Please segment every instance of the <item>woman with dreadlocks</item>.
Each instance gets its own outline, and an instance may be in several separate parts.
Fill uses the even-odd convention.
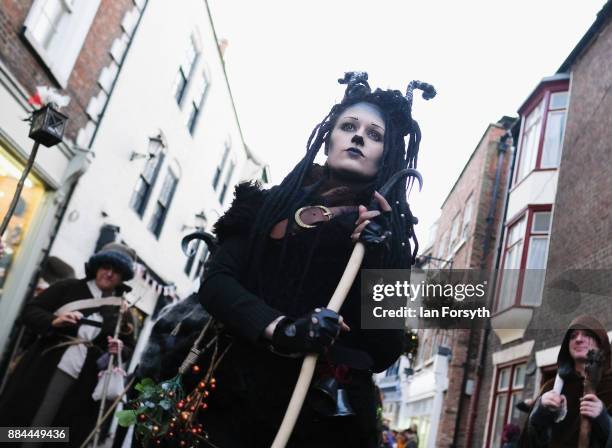
[[[222,323],[233,337],[233,344],[217,370],[217,389],[211,394],[208,409],[203,415],[203,423],[210,442],[219,447],[269,447],[285,412],[298,375],[303,354],[321,353],[310,391],[288,445],[292,447],[378,447],[376,397],[371,375],[389,367],[403,351],[404,334],[403,330],[360,330],[359,280],[355,281],[339,314],[325,308],[345,268],[355,242],[362,241],[368,247],[362,267],[409,269],[419,248],[412,228],[416,222],[406,201],[406,182],[398,182],[384,198],[377,192],[393,174],[406,168],[421,182],[416,168],[420,133],[418,125],[411,117],[413,88],[423,89],[426,100],[436,95],[433,86],[415,81],[410,84],[406,96],[395,90],[370,90],[366,73],[351,72],[338,82],[347,85],[344,97],[314,129],[308,141],[306,154],[280,185],[263,191],[258,185],[242,184],[237,187],[231,208],[216,224],[215,229],[220,245],[206,272],[199,294],[201,303],[212,316]],[[324,167],[313,162],[321,147],[328,157]],[[407,149],[404,139],[409,135]]]

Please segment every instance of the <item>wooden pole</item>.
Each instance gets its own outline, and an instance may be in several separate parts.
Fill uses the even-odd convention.
[[[298,379],[287,410],[271,448],[284,448],[286,445],[292,432],[302,407],[313,376],[318,356],[317,354],[308,354],[304,359]],[[357,242],[338,285],[327,307],[329,309],[338,312],[344,302],[361,266],[365,252],[365,248],[363,243]]]
[[[93,444],[93,448],[97,448],[101,429],[106,401],[106,394],[107,392],[111,374],[113,369],[115,356],[112,352],[109,357],[107,368],[104,374],[105,375],[98,417],[96,423],[95,434]],[[119,313],[114,334],[115,339],[118,337],[120,329],[123,313],[123,301],[119,308]],[[118,354],[119,359],[121,359],[120,351]]]

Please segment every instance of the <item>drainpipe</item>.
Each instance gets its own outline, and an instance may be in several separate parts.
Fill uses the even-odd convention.
[[[487,319],[485,328],[481,335],[478,348],[479,352],[478,357],[479,358],[476,375],[474,391],[469,407],[466,444],[466,448],[471,448],[475,422],[477,415],[477,405],[481,387],[482,387],[481,378],[484,373],[484,369],[487,355],[487,348],[486,341],[488,340],[491,330],[490,321]],[[507,130],[498,143],[498,164],[496,170],[496,175],[492,198],[487,219],[487,228],[483,245],[483,257],[480,267],[481,271],[486,267],[486,260],[490,246],[490,238],[493,231],[494,218],[497,205],[497,195],[501,178],[501,169],[504,155],[510,147],[510,143],[512,136],[511,130]],[[502,242],[502,238],[498,238],[494,272],[498,270],[501,260]],[[516,150],[512,156],[512,161],[507,182],[509,187],[513,175],[516,161]],[[503,224],[507,216],[507,209],[508,205],[506,196],[502,218],[500,224],[500,230],[497,235],[502,235]],[[497,276],[492,274],[491,288],[490,291],[495,291]],[[489,307],[493,305],[494,295],[490,293],[489,298]]]

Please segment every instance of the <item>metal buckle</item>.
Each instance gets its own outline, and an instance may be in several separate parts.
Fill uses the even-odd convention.
[[[303,207],[297,210],[294,217],[296,222],[300,227],[305,228],[314,228],[317,226],[313,225],[304,223],[301,218],[301,213],[306,210],[312,208],[318,208],[322,210],[324,216],[328,217],[328,221],[334,216],[330,209],[324,206],[320,205],[316,205],[314,206],[309,206]]]

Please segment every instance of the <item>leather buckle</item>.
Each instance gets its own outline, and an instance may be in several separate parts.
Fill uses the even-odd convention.
[[[316,208],[322,210],[322,215],[328,218],[328,222],[334,216],[330,209],[324,206],[320,205],[313,206],[309,206],[303,207],[297,210],[294,217],[296,222],[300,227],[305,228],[313,228],[317,226],[305,223],[301,218],[301,214],[305,211],[309,209]]]

